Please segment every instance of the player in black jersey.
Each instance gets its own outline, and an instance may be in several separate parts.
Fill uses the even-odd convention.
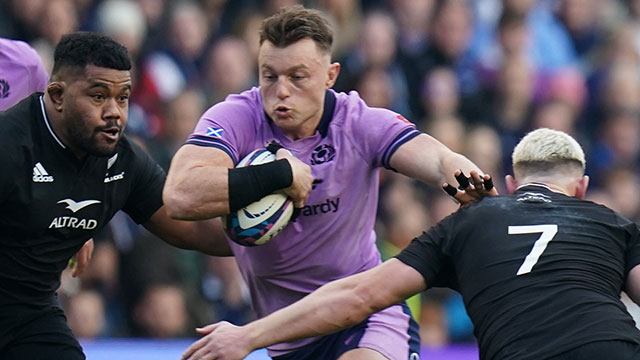
[[[122,133],[127,120],[128,100],[131,89],[130,62],[125,48],[107,37],[92,33],[74,33],[63,37],[55,50],[52,77],[45,94],[35,93],[0,115],[0,359],[85,359],[81,348],[66,324],[62,311],[54,305],[54,294],[60,283],[60,275],[70,259],[96,231],[104,227],[117,211],[122,210],[159,237],[176,247],[196,249],[214,255],[231,255],[217,222],[183,222],[169,218],[162,203],[161,193],[165,177],[160,167],[145,153]]]
[[[508,188],[513,195],[488,197],[460,209],[417,238],[400,254],[371,270],[327,284],[301,301],[241,328],[224,322],[207,326],[208,339],[194,343],[184,356],[193,359],[239,359],[251,350],[282,341],[332,332],[358,323],[371,314],[431,287],[446,286],[457,290],[462,294],[469,316],[473,322],[482,360],[512,360],[542,359],[565,360],[640,359],[640,333],[620,299],[622,289],[637,303],[640,299],[640,245],[638,226],[605,206],[582,200],[588,184],[583,151],[575,140],[565,133],[547,129],[538,129],[525,136],[512,153],[515,177],[507,176]]]

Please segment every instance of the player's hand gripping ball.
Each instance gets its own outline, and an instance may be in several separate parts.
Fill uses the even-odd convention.
[[[293,202],[281,191],[277,191],[237,211],[224,216],[222,219],[225,230],[230,239],[239,244],[245,246],[253,246],[265,244],[280,232],[290,221],[294,208]],[[253,151],[240,161],[236,167],[242,167],[267,163],[276,160],[276,155],[266,149],[258,149]]]

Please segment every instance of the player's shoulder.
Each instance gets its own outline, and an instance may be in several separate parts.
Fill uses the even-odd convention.
[[[357,124],[365,124],[383,119],[388,119],[399,120],[408,122],[402,115],[389,109],[369,106],[360,96],[358,92],[354,90],[347,93],[343,92],[336,92],[332,90],[329,90],[336,96],[336,104],[333,122],[341,123],[342,122],[351,122]]]
[[[235,123],[250,121],[256,121],[262,117],[263,110],[258,86],[237,94],[228,95],[225,100],[215,104],[206,110],[202,116],[203,119],[207,119],[215,121],[231,121]]]
[[[17,65],[25,66],[29,66],[35,63],[40,63],[40,58],[36,50],[27,43],[25,41],[0,38],[0,52],[5,60],[9,60]]]
[[[3,142],[14,142],[24,140],[26,135],[31,132],[32,128],[33,117],[37,116],[36,112],[38,107],[37,101],[39,94],[34,94],[27,97],[5,111],[0,111],[0,134],[2,134]]]

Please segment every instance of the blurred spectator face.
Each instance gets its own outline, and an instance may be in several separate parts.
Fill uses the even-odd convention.
[[[640,144],[640,121],[636,112],[617,112],[607,119],[604,126],[603,125],[605,141],[614,152],[619,161],[623,163],[633,163],[639,158]]]
[[[598,0],[562,0],[559,11],[559,15],[568,31],[573,34],[581,34],[597,24]]]
[[[503,173],[501,168],[502,156],[502,150],[499,136],[495,130],[488,126],[480,126],[473,129],[467,134],[465,142],[464,154],[481,169],[492,176],[494,184],[498,186],[500,181],[499,177]]]
[[[515,19],[513,18],[500,25],[498,34],[501,47],[505,54],[505,56],[514,56],[520,54],[525,54],[528,44],[529,37],[528,28],[524,19],[525,18]]]
[[[356,87],[356,89],[362,98],[369,106],[376,107],[382,107],[386,108],[390,107],[392,100],[392,96],[391,92],[392,86],[388,74],[381,69],[377,68],[367,70],[362,76]]]
[[[191,59],[198,57],[201,53],[207,39],[207,28],[206,21],[201,8],[194,3],[181,3],[176,9],[172,16],[171,25],[171,31],[172,45],[182,57]]]
[[[446,116],[455,114],[459,103],[459,85],[457,76],[450,68],[437,68],[427,74],[425,83],[424,98],[425,107],[427,112],[432,117],[437,117]]]
[[[255,62],[258,56],[260,46],[259,41],[259,31],[264,17],[257,13],[253,13],[243,18],[244,22],[240,29],[240,36],[245,43],[247,45],[251,55],[250,58],[254,63],[254,69],[256,66]]]
[[[148,24],[155,24],[160,21],[165,10],[166,5],[164,0],[137,0],[137,4],[138,3],[143,13]]]
[[[466,3],[462,0],[447,0],[436,16],[433,28],[433,40],[437,47],[450,59],[457,59],[466,51],[469,44],[472,25],[472,16],[471,11]]]
[[[460,153],[464,152],[465,134],[465,130],[464,125],[460,119],[456,117],[450,116],[451,117],[438,118],[431,122],[426,132],[441,142],[453,151]]]
[[[394,60],[396,47],[396,28],[393,19],[388,15],[379,12],[375,12],[367,15],[363,23],[361,33],[360,47],[363,54],[370,66],[386,67]]]
[[[521,57],[507,58],[500,71],[499,80],[500,93],[507,103],[529,104],[532,99],[534,86],[534,76],[532,68],[525,58]]]
[[[435,0],[391,0],[391,4],[394,14],[397,18],[401,28],[403,32],[408,31],[423,31],[426,37],[428,30],[428,26],[435,2]]]
[[[40,15],[45,7],[45,0],[10,0],[10,4],[12,9],[12,15],[26,24],[33,27],[37,27],[39,22],[41,19]]]
[[[105,311],[102,297],[96,291],[82,291],[68,299],[65,309],[65,314],[67,318],[67,323],[75,335],[80,338],[95,338],[100,336],[104,330],[105,326]]]
[[[636,36],[636,29],[634,25],[630,23],[624,23],[619,25],[613,31],[605,46],[605,60],[607,65],[618,64],[632,64],[637,66],[640,58],[639,51],[635,44]]]
[[[537,2],[539,0],[503,0],[503,9],[506,11],[513,11],[513,12],[525,15],[528,14]]]
[[[640,111],[640,73],[637,67],[629,64],[620,64],[610,68],[607,79],[603,89],[603,95],[604,106],[609,109],[622,109],[630,111]]]
[[[610,197],[611,203],[611,208],[619,212],[627,218],[637,221],[638,213],[640,206],[640,197],[636,196],[630,196],[630,194],[635,194],[640,184],[637,173],[632,168],[626,167],[618,167],[608,173],[605,179],[604,190],[606,194]]]
[[[554,101],[560,101],[569,106],[574,114],[579,114],[581,111],[587,98],[587,93],[586,80],[581,72],[574,68],[566,68],[554,73],[549,80],[547,95],[547,99]]]
[[[549,128],[565,132],[569,134],[575,133],[574,122],[575,124],[575,116],[572,107],[568,104],[561,101],[553,101],[542,104],[537,110],[533,121],[532,128]]]
[[[355,0],[319,0],[318,3],[321,7],[325,9],[335,17],[341,20],[349,20],[345,18],[352,14],[359,5],[359,2]]]
[[[264,13],[268,16],[270,16],[279,10],[284,7],[289,7],[293,5],[300,4],[300,0],[265,0],[264,3]]]
[[[136,57],[144,39],[146,32],[146,19],[140,7],[137,3],[126,0],[107,0],[101,4],[98,10],[98,15],[99,27],[102,32],[110,36],[115,40],[126,47],[130,54]]]
[[[192,90],[181,92],[181,93],[169,103],[166,121],[167,130],[167,134],[170,138],[170,140],[177,148],[184,143],[188,137],[193,131],[197,122],[204,110],[205,104],[202,96],[198,91]]]
[[[76,29],[78,21],[77,17],[76,8],[71,0],[51,0],[46,2],[42,10],[42,16],[40,20],[40,35],[53,45],[57,44],[63,35],[72,32]]]
[[[251,59],[251,55],[246,45],[242,40],[232,37],[226,37],[219,40],[212,49],[210,53],[208,66],[209,80],[210,84],[223,96],[233,93],[241,92],[251,85],[253,78],[254,64]],[[215,102],[223,100],[223,98],[219,99],[213,99]]]
[[[184,292],[179,288],[172,286],[152,286],[146,291],[144,296],[136,306],[135,315],[136,321],[144,330],[148,336],[156,338],[168,338],[181,336],[185,333],[188,321]]]

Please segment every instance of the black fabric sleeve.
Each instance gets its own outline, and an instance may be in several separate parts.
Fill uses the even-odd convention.
[[[145,152],[134,143],[129,141],[131,152],[126,155],[132,157],[129,168],[134,177],[129,196],[123,209],[136,223],[141,224],[145,222],[163,205],[162,198],[162,191],[166,175],[160,166]]]
[[[455,275],[453,266],[448,256],[443,250],[449,235],[446,230],[448,224],[451,220],[451,216],[436,225],[412,241],[396,258],[407,265],[412,267],[422,274],[425,279],[428,288],[435,287],[447,287],[456,288]]]

